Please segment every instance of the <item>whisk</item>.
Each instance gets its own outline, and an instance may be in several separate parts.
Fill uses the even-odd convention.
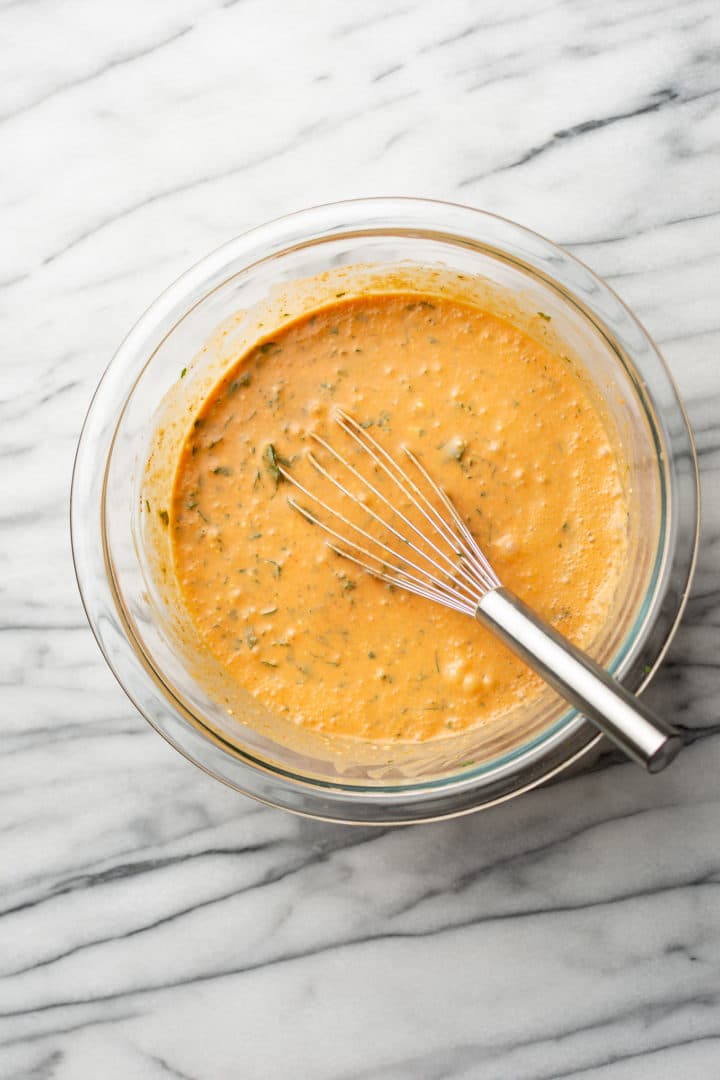
[[[380,580],[477,619],[632,758],[654,774],[664,768],[682,748],[680,733],[660,719],[594,661],[548,624],[502,584],[448,495],[433,479],[409,447],[401,447],[412,471],[405,471],[385,448],[348,412],[337,408],[333,418],[372,463],[374,479],[369,479],[345,456],[319,435],[313,436],[343,476],[343,483],[310,452],[307,458],[328,485],[363,514],[363,525],[350,519],[346,513],[303,485],[284,464],[278,470],[311,502],[313,510],[292,497],[287,501],[310,522],[328,533],[330,549]],[[358,484],[356,492],[348,486],[351,476]]]

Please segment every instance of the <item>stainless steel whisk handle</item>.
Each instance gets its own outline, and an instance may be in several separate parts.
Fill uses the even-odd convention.
[[[479,622],[495,634],[564,698],[595,724],[616,744],[651,773],[658,772],[671,762],[683,746],[681,736],[671,725],[659,719],[631,693],[586,655],[555,630],[542,622],[535,613],[508,589],[501,587],[488,591],[479,602],[475,614]]]

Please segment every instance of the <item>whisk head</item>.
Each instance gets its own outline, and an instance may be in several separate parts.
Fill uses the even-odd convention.
[[[312,451],[306,457],[320,476],[328,495],[336,498],[337,506],[301,483],[283,464],[278,469],[309,501],[309,507],[291,496],[288,502],[312,524],[319,526],[331,539],[327,542],[332,550],[380,580],[473,616],[480,600],[489,591],[500,586],[499,579],[444,489],[433,480],[423,465],[407,446],[400,448],[411,468],[407,472],[354,417],[342,409],[336,409],[332,418],[368,460],[369,476],[324,438],[313,433],[314,441],[323,449],[331,467],[326,467]]]

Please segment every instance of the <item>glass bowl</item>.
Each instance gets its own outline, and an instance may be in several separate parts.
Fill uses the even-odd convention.
[[[381,288],[388,275],[429,275],[484,288],[498,311],[513,310],[516,320],[542,312],[551,317],[553,334],[580,359],[596,399],[617,433],[628,468],[630,539],[627,566],[614,610],[592,653],[633,691],[641,690],[658,666],[681,616],[694,567],[698,533],[699,493],[696,455],[688,420],[671,377],[655,345],[621,300],[584,265],[550,242],[510,221],[467,207],[432,201],[392,198],[343,202],[306,210],[259,227],[223,246],[191,269],[155,301],[126,338],[107,369],[93,398],[78,446],[71,497],[71,531],[76,574],[89,622],[108,664],[139,711],[180,752],[211,775],[260,800],[296,812],[336,821],[388,824],[421,821],[468,812],[512,797],[559,773],[595,747],[601,736],[587,721],[548,692],[529,704],[491,739],[474,735],[401,750],[389,766],[386,746],[339,745],[322,737],[302,742],[274,723],[251,699],[231,711],[221,672],[213,685],[198,676],[196,645],[188,646],[186,617],[173,599],[172,578],[157,515],[147,513],[148,461],[158,440],[179,432],[219,370],[238,354],[227,347],[229,326],[250,336],[259,311],[287,306],[286,289],[297,309],[321,302],[347,275],[364,275],[366,289]],[[156,486],[173,482],[168,469]],[[302,295],[295,284],[312,282]]]

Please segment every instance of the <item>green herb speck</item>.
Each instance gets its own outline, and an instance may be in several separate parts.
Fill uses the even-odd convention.
[[[252,376],[250,371],[247,370],[242,373],[228,385],[227,394],[230,395],[236,393],[239,388],[246,387],[250,384]]]
[[[280,469],[280,465],[285,465],[286,469],[290,463],[286,458],[282,458],[277,452],[272,443],[268,443],[264,452],[264,457],[268,464],[268,471],[272,477],[276,487],[283,479],[283,475]]]

